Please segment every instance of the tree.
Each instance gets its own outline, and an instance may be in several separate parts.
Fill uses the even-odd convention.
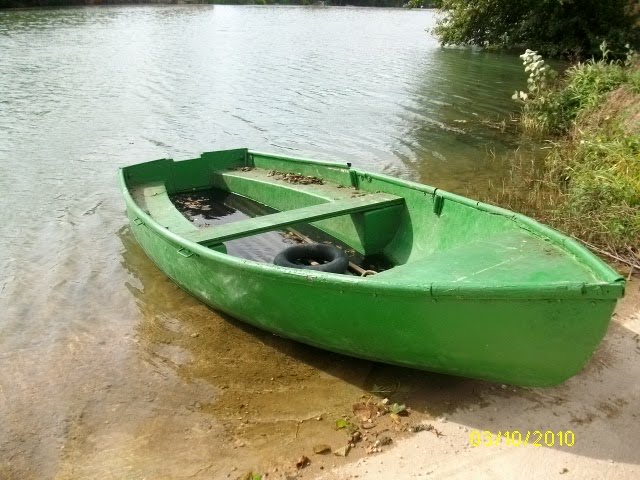
[[[547,55],[584,57],[597,53],[601,42],[606,40],[613,52],[624,53],[625,45],[638,46],[640,42],[640,9],[637,0],[492,0],[442,0],[444,13],[435,30],[442,44],[473,45],[502,48],[531,48]]]

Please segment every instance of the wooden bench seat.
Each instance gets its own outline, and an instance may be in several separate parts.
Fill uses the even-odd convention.
[[[333,217],[378,209],[403,203],[404,199],[393,195],[377,193],[364,195],[346,199],[323,203],[317,205],[290,210],[225,224],[208,227],[183,235],[189,240],[207,245],[213,245],[232,240],[282,228],[291,225],[301,223],[308,223]]]
[[[153,219],[172,232],[182,235],[198,231],[198,228],[188,219],[177,210],[168,195],[164,182],[154,182],[137,187],[132,193],[136,202],[144,210],[148,212]]]

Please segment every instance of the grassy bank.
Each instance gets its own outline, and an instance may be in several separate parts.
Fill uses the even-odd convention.
[[[573,65],[561,77],[547,67],[541,57],[530,51],[522,55],[529,76],[527,92],[517,92],[513,97],[523,104],[519,124],[526,134],[540,136],[548,142],[549,152],[540,165],[516,165],[513,169],[509,185],[493,196],[492,201],[523,211],[585,242],[594,250],[611,258],[618,258],[629,264],[640,265],[640,59],[630,51],[625,60],[609,61],[606,46],[602,45],[603,58]]]

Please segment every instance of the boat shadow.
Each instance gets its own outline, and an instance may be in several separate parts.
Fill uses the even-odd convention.
[[[277,442],[285,424],[294,429],[298,422],[314,417],[335,418],[351,414],[352,405],[365,395],[405,404],[413,410],[408,422],[434,422],[445,420],[469,431],[510,432],[517,430],[524,435],[528,431],[574,432],[575,444],[571,447],[555,445],[547,447],[586,457],[640,465],[640,454],[636,448],[638,419],[636,386],[640,384],[639,347],[638,334],[627,326],[638,328],[639,319],[632,319],[640,300],[639,282],[630,283],[627,296],[597,352],[582,372],[562,385],[551,388],[522,388],[387,365],[328,352],[265,332],[205,306],[172,283],[144,255],[127,229],[118,233],[124,246],[122,264],[136,280],[127,285],[141,310],[138,331],[142,356],[151,362],[160,362],[188,381],[198,379],[213,385],[218,391],[216,398],[202,408],[232,429],[247,419],[262,426],[254,432],[267,442]],[[461,448],[470,446],[466,436]],[[325,428],[333,430],[330,422]]]
[[[591,458],[640,465],[640,451],[636,448],[639,422],[637,386],[640,382],[640,367],[638,363],[640,352],[640,341],[637,333],[614,321],[606,337],[593,357],[579,374],[561,385],[548,388],[524,388],[389,365],[354,358],[326,351],[268,334],[226,315],[215,312],[236,328],[277,351],[327,374],[338,378],[355,386],[366,394],[407,405],[415,414],[413,421],[456,423],[469,433],[459,447],[473,446],[472,442],[485,441],[491,431],[494,443],[499,433],[519,431],[524,442],[527,432],[531,432],[531,444],[536,437],[544,448],[551,448]],[[569,431],[576,442],[571,446],[558,444],[558,432],[562,432],[565,442]],[[551,432],[555,439],[554,446],[545,445],[545,432]]]

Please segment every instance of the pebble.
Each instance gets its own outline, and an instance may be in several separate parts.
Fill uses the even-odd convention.
[[[313,447],[313,450],[315,454],[323,454],[331,452],[331,448],[329,445],[325,444],[320,444]]]
[[[350,444],[345,446],[338,449],[333,452],[335,456],[341,456],[346,457],[348,454],[351,448]]]

